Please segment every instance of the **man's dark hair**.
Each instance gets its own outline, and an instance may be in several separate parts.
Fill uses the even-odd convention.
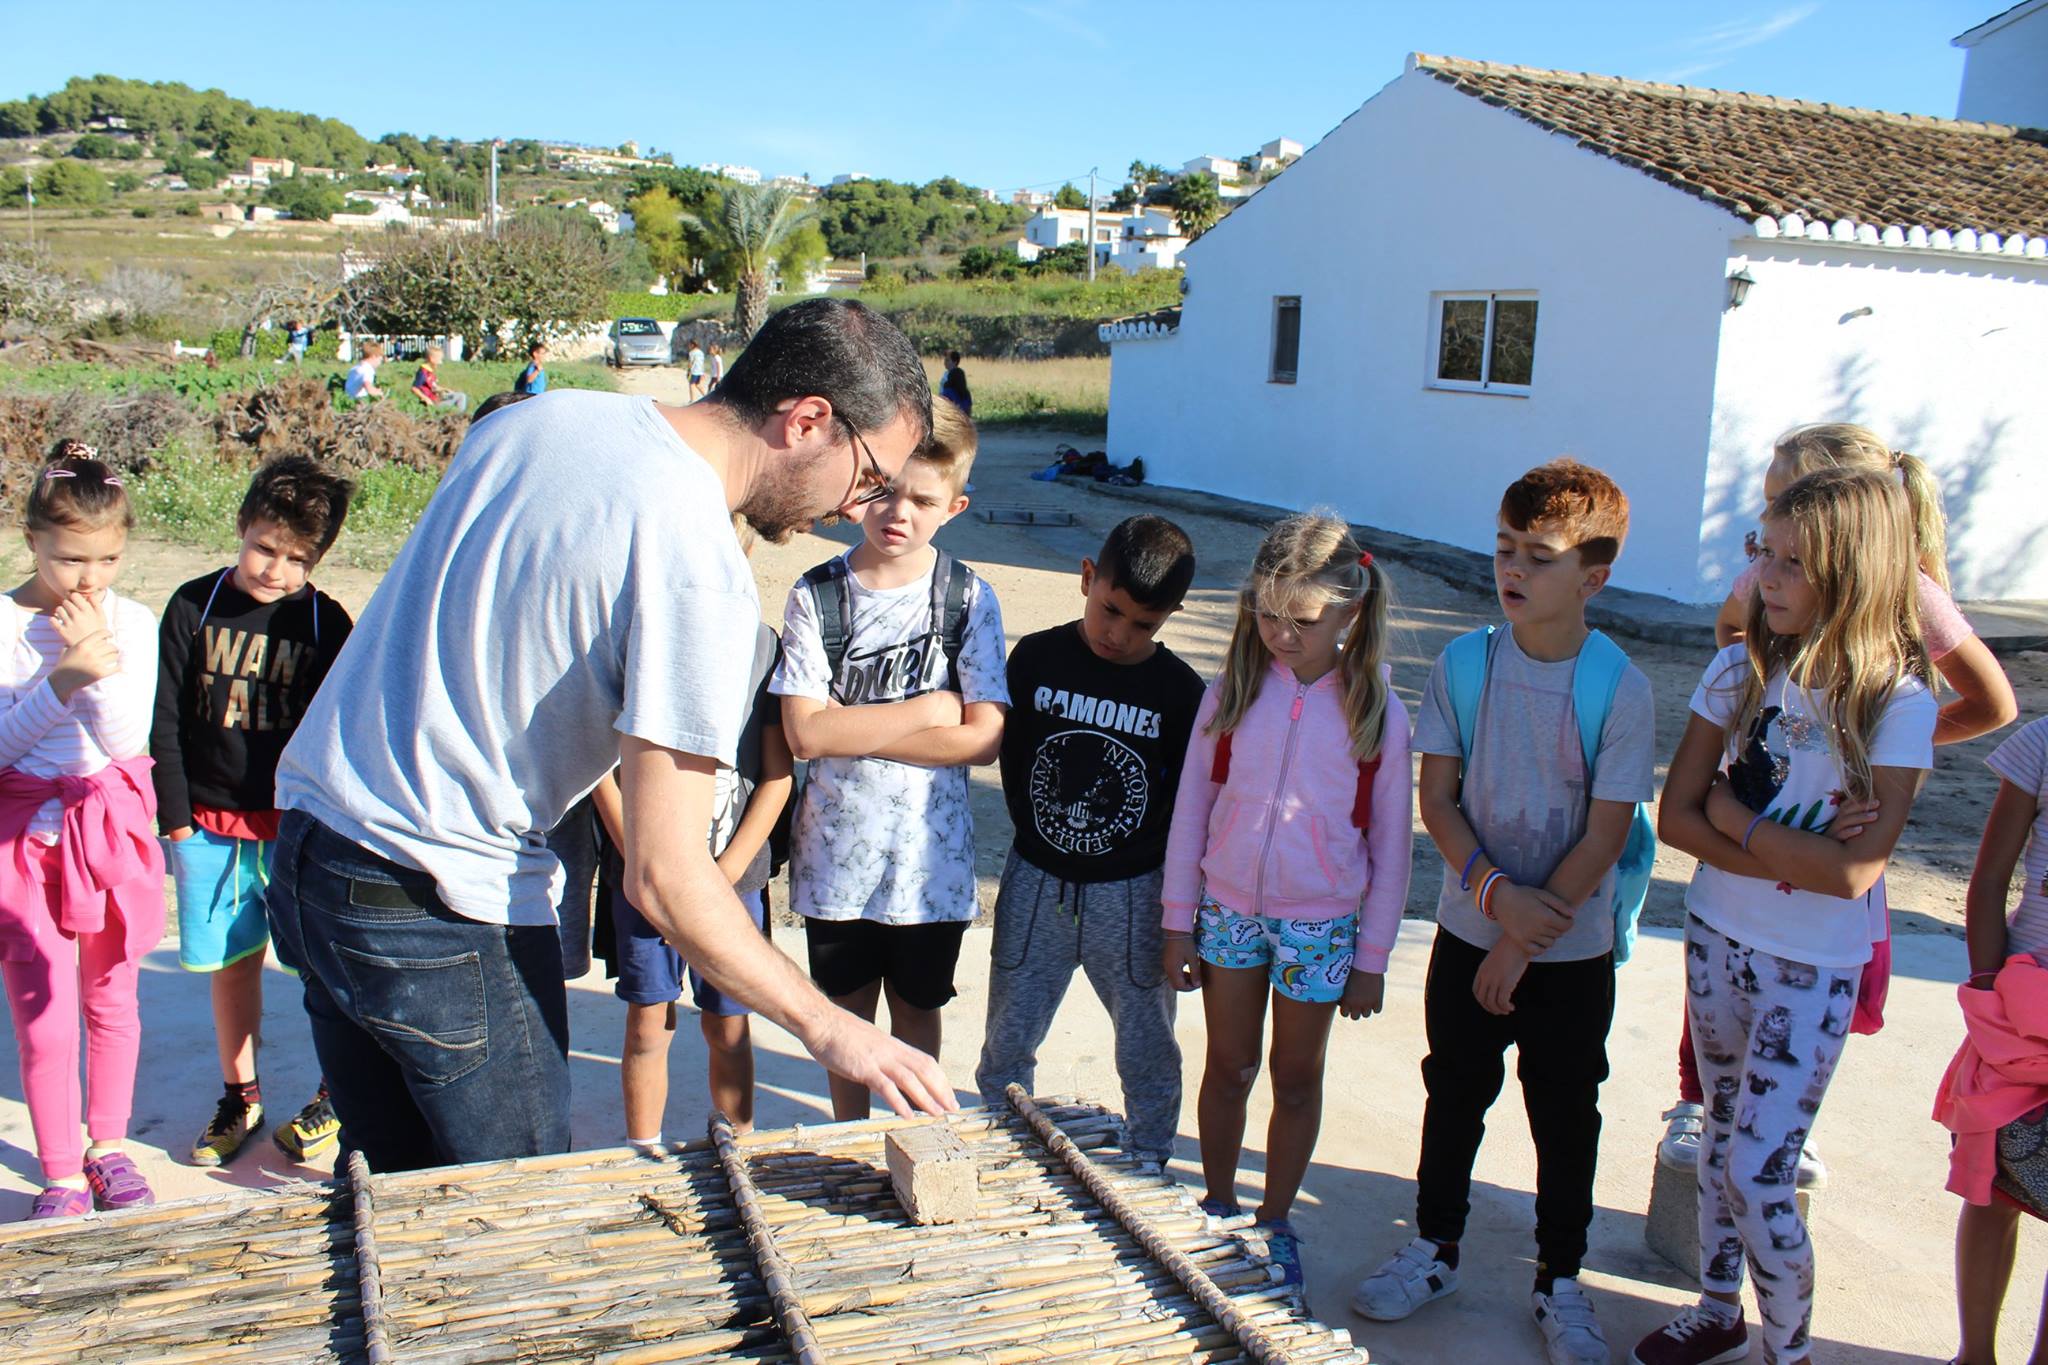
[[[269,461],[258,470],[238,512],[237,527],[243,532],[259,521],[275,522],[293,537],[313,547],[317,556],[324,556],[341,531],[354,489],[353,482],[335,473],[308,455],[287,455]]]
[[[523,391],[506,391],[491,395],[481,402],[470,418],[470,426],[499,410],[538,395]]]
[[[928,380],[916,350],[893,322],[859,302],[827,297],[808,298],[774,312],[730,366],[722,382],[704,402],[719,405],[750,426],[768,420],[784,401],[815,395],[828,401],[839,418],[867,436],[889,424],[902,411],[912,415],[915,440],[921,443],[931,431],[931,399]]]
[[[1190,537],[1176,524],[1157,515],[1143,514],[1126,519],[1110,530],[1095,565],[1111,587],[1120,588],[1140,605],[1153,610],[1170,610],[1181,605],[1194,577],[1196,562]]]

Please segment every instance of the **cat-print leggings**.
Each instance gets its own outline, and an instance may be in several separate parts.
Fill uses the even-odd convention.
[[[1815,1275],[1815,1256],[1794,1196],[1798,1159],[1847,1039],[1859,982],[1859,969],[1814,967],[1739,944],[1690,915],[1685,933],[1688,1013],[1708,1109],[1698,1171],[1702,1285],[1717,1292],[1739,1293],[1746,1264],[1754,1279],[1765,1339],[1776,1360],[1801,1360],[1808,1352]]]

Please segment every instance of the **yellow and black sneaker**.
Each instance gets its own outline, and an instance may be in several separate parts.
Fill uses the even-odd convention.
[[[274,1132],[273,1139],[277,1146],[296,1161],[303,1162],[323,1154],[337,1144],[340,1124],[324,1086],[311,1102]]]
[[[263,1124],[263,1111],[260,1101],[247,1102],[230,1093],[220,1100],[213,1118],[195,1143],[191,1155],[194,1164],[207,1167],[218,1166],[230,1160]]]

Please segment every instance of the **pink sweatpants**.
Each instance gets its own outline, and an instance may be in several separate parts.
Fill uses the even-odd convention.
[[[85,1147],[80,1135],[80,1017],[84,1020],[86,1073],[84,1115],[86,1128],[94,1142],[123,1139],[130,1116],[139,1051],[138,964],[128,957],[124,924],[111,915],[103,931],[73,939],[57,927],[55,845],[34,845],[34,855],[45,874],[48,912],[31,916],[35,931],[34,956],[28,960],[0,962],[16,1035],[23,1089],[46,1183],[80,1175]]]

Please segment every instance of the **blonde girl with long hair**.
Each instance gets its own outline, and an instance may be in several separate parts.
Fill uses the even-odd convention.
[[[1907,452],[1893,450],[1869,427],[1829,421],[1796,426],[1778,439],[1763,483],[1767,505],[1796,480],[1819,470],[1836,468],[1874,472],[1895,481],[1906,497],[1911,535],[1904,552],[1915,567],[1912,592],[1921,636],[1937,676],[1956,694],[1940,709],[1934,741],[1937,746],[1962,742],[2002,728],[2018,717],[2017,697],[2002,667],[1950,597],[1947,564],[1947,531],[1939,489],[1927,464]],[[1690,1169],[1696,1164],[1698,1139],[1705,1109],[1690,1036],[1682,1033],[1679,1046],[1679,1101],[1664,1115],[1669,1125],[1659,1149],[1660,1159],[1674,1168]],[[1754,562],[1736,580],[1716,622],[1717,645],[1725,647],[1742,639],[1756,602],[1761,564]],[[1825,1168],[1810,1147],[1802,1156],[1800,1185],[1815,1185],[1825,1180]],[[1889,941],[1888,918],[1880,895],[1873,907],[1873,941]]]
[[[1202,990],[1208,1045],[1197,1113],[1209,1215],[1221,1219],[1239,1214],[1235,1186],[1249,1096],[1260,1067],[1270,998],[1273,1111],[1267,1136],[1265,1192],[1256,1217],[1288,1282],[1300,1283],[1300,1243],[1288,1218],[1319,1131],[1326,1043],[1336,1013],[1362,1020],[1382,1008],[1385,972],[1409,888],[1413,794],[1407,710],[1391,690],[1385,657],[1389,614],[1387,575],[1336,516],[1315,511],[1287,518],[1268,532],[1244,586],[1222,675],[1207,689],[1195,722],[1170,829],[1162,893],[1165,972],[1177,991]]]
[[[1671,762],[1659,812],[1662,841],[1701,860],[1687,893],[1687,1006],[1702,1079],[1712,1095],[1699,1164],[1702,1300],[1635,1348],[1640,1365],[1734,1359],[1747,1348],[1740,1296],[1745,1262],[1755,1269],[1767,1358],[1784,1365],[1808,1360],[1815,1257],[1795,1196],[1799,1155],[1824,1099],[1854,1015],[1862,967],[1871,955],[1869,906],[1932,757],[1936,715],[1929,662],[1916,620],[1912,515],[1905,490],[1889,473],[1836,468],[1806,475],[1778,493],[1764,518],[1758,582],[1739,641],[1716,654],[1692,699],[1690,723]]]

